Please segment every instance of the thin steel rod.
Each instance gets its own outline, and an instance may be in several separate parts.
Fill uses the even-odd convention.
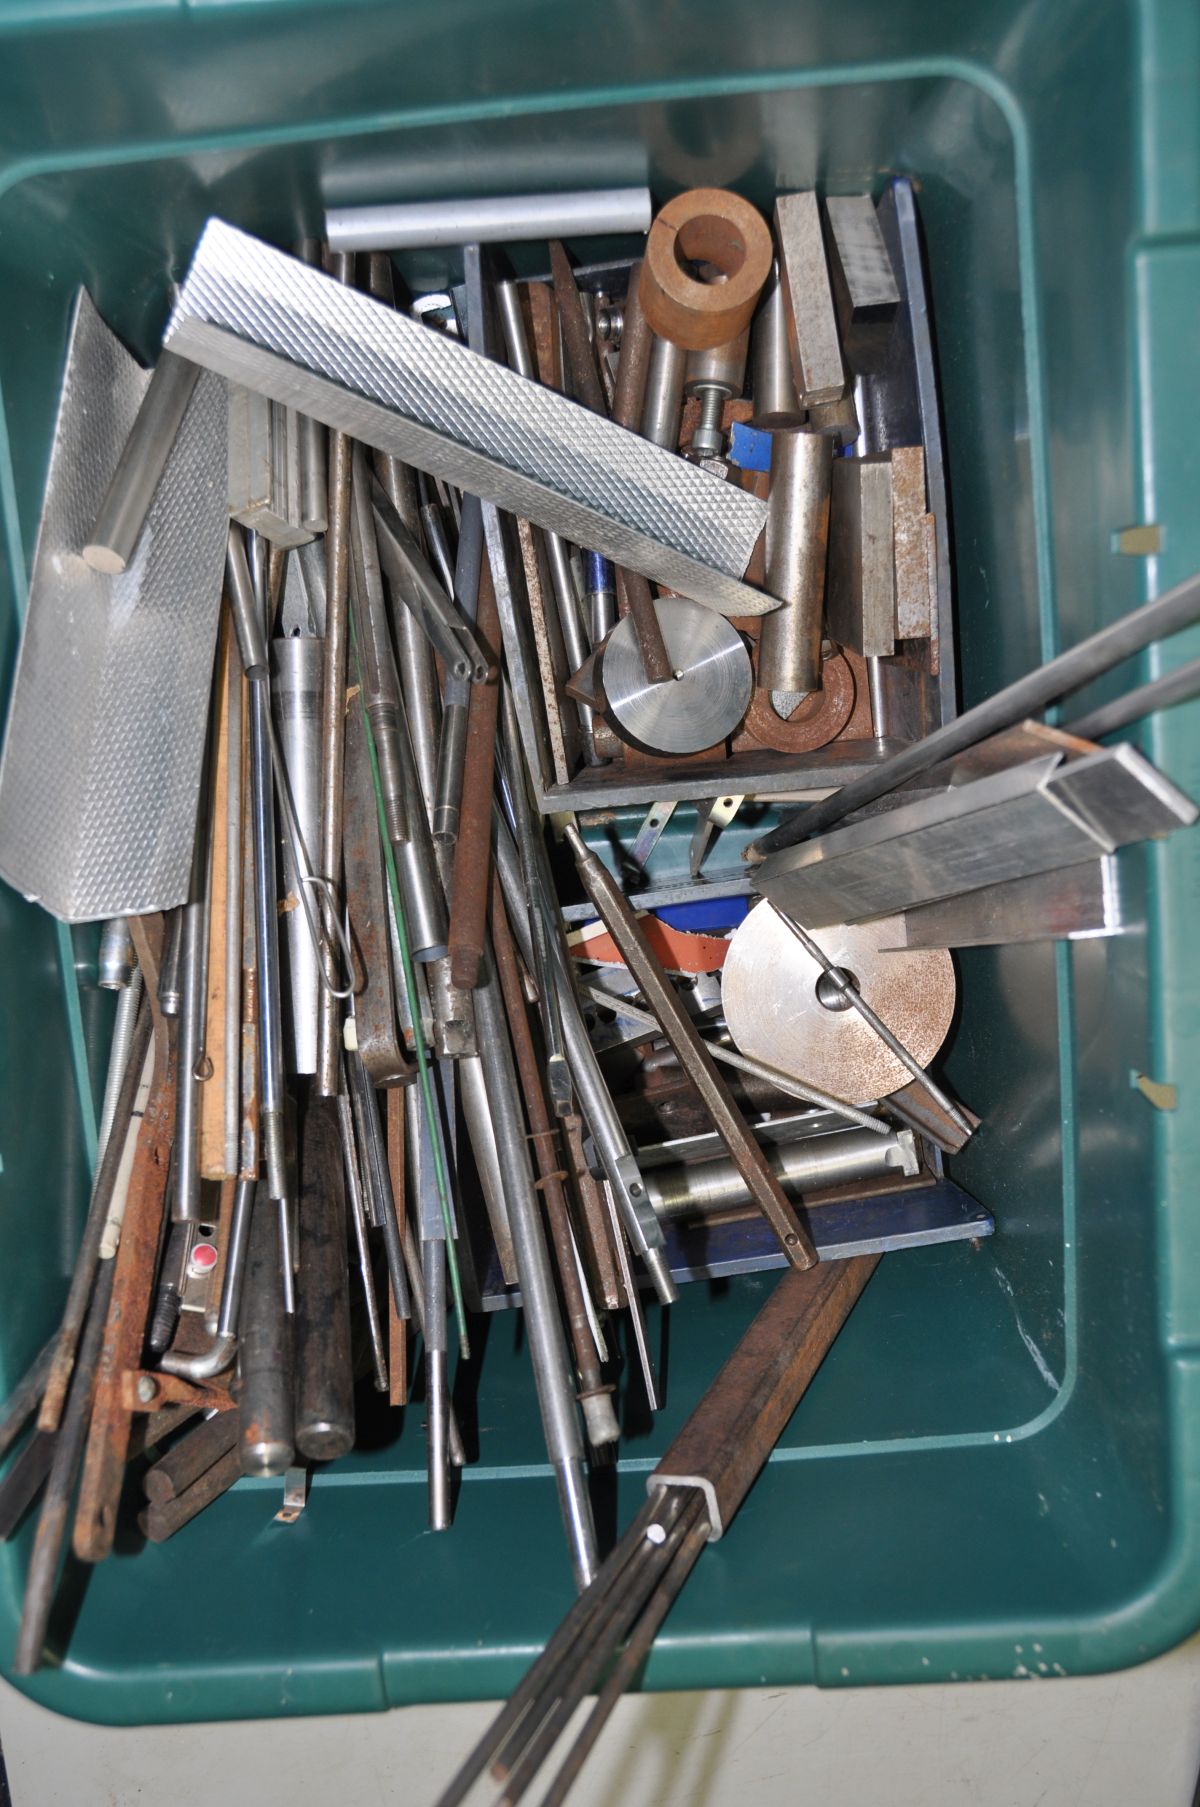
[[[566,1614],[511,1696],[477,1742],[439,1798],[437,1807],[459,1807],[474,1783],[544,1691],[574,1641],[598,1609],[627,1563],[632,1559],[658,1509],[658,1500],[649,1497],[640,1507],[637,1515],[599,1568],[590,1587],[573,1601]]]
[[[499,878],[493,874],[492,918],[493,948],[510,1027],[518,1077],[523,1092],[548,1223],[580,1381],[579,1394],[590,1439],[594,1446],[618,1440],[619,1432],[609,1390],[605,1388],[575,1250],[554,1129],[547,1104]]]
[[[792,916],[773,902],[771,907],[812,958],[835,985],[840,996],[846,999],[891,1052],[919,1082],[958,1127],[968,1135],[972,1133],[973,1126],[959,1107],[929,1075],[916,1058],[861,995],[858,989],[826,954],[812,935]]]
[[[1200,693],[1200,659],[1194,659],[1173,670],[1130,691],[1068,724],[1064,731],[1083,739],[1097,740],[1150,714],[1192,699]]]
[[[358,1267],[362,1284],[376,1390],[382,1392],[388,1391],[388,1378],[378,1303],[375,1292],[367,1233],[367,1221],[354,1134],[350,1100],[345,1091],[340,1089],[337,1099],[343,1158]]]
[[[1200,617],[1200,574],[1196,574],[1038,668],[820,801],[788,814],[776,827],[745,850],[744,857],[756,862],[821,832],[859,808],[936,765],[944,759],[1045,709],[1055,699],[1076,691],[1144,648],[1194,624]]]
[[[97,1171],[74,1270],[39,1413],[39,1429],[52,1432],[58,1427],[95,1278],[101,1241],[124,1153],[125,1130],[133,1111],[152,1028],[150,1001],[144,997],[129,1048],[127,1064],[113,1117],[113,1126]]]
[[[21,1620],[12,1672],[17,1675],[30,1675],[40,1666],[72,1501],[83,1456],[100,1353],[115,1274],[115,1261],[100,1263],[62,1419],[57,1434],[27,1575]]]
[[[642,1614],[608,1675],[590,1713],[539,1807],[560,1807],[621,1696],[632,1683],[659,1630],[692,1571],[709,1537],[708,1521],[700,1512],[699,1495],[694,1505],[694,1516],[670,1561],[643,1608]]]
[[[317,864],[318,873],[341,895],[345,699],[347,676],[352,441],[344,433],[330,432],[328,446],[329,498],[326,544],[326,624],[321,717],[321,826]],[[319,1003],[316,1090],[320,1096],[337,1095],[342,1010],[327,985],[321,990]],[[343,284],[353,283],[354,254],[333,254],[331,271]],[[337,984],[331,961],[326,972],[331,984]]]
[[[891,1135],[891,1125],[861,1109],[815,1087],[804,1084],[795,1079],[719,1043],[705,1039],[705,1046],[714,1060],[772,1084],[781,1091],[800,1100],[834,1112],[878,1136]],[[584,983],[580,989],[592,1000],[661,1035],[661,1025],[649,1010],[638,1007],[625,998],[618,998],[598,986]]]
[[[492,1776],[507,1782],[501,1798],[506,1807],[515,1807],[547,1758],[570,1719],[638,1617],[658,1577],[681,1542],[696,1509],[694,1500],[677,1507],[674,1500],[667,1502],[669,1521],[660,1542],[644,1538],[629,1565],[608,1591],[596,1614],[589,1620],[552,1681],[551,1688],[535,1704],[522,1729],[520,1747],[514,1738],[492,1765]],[[537,1723],[539,1706],[542,1710],[541,1723]]]
[[[57,1336],[52,1336],[43,1347],[26,1372],[9,1394],[0,1413],[0,1460],[4,1457],[28,1419],[37,1409],[46,1387],[57,1343]]]

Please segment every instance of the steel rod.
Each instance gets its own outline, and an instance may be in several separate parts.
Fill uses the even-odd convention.
[[[345,433],[333,431],[328,438],[329,503],[326,539],[326,618],[321,721],[321,828],[317,861],[317,872],[340,894],[342,862],[342,801],[343,797],[345,696],[347,680],[352,441]],[[329,987],[337,982],[331,960],[326,967],[329,984],[322,988],[319,1001],[316,1089],[321,1096],[335,1096],[337,1091],[342,1012]],[[344,284],[353,283],[354,255],[334,253],[332,273]]]
[[[116,468],[99,509],[87,544],[81,549],[84,560],[93,570],[112,575],[123,573],[130,562],[199,375],[199,366],[164,349],[159,357]]]
[[[1133,611],[1013,683],[822,800],[793,812],[745,851],[744,857],[756,862],[813,836],[952,755],[1041,711],[1058,698],[1076,691],[1149,645],[1193,625],[1200,616],[1200,577],[1200,573],[1181,582],[1163,595]]]

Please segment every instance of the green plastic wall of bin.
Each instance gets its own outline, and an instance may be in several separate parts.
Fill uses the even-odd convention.
[[[852,0],[730,0],[402,4],[0,3],[0,498],[4,527],[3,669],[10,673],[75,286],[85,282],[113,327],[147,357],[204,219],[214,212],[283,244],[320,225],[322,203],[649,180],[658,197],[701,182],[734,186],[765,206],[777,189],[877,190],[893,171],[914,177],[926,236],[946,426],[963,693],[969,703],[1199,565],[1200,17],[1193,0]],[[1119,941],[974,953],[962,958],[963,1004],[945,1070],[986,1124],[956,1172],[998,1215],[995,1240],[888,1258],[729,1535],[705,1556],[650,1658],[645,1685],[836,1684],[1079,1673],[1134,1664],[1200,1623],[1200,1219],[1195,1208],[1200,1054],[1200,842],[1193,834],[1121,858],[1137,927]],[[566,1608],[571,1587],[524,1354],[504,1319],[492,1322],[481,1367],[479,1460],[466,1476],[450,1536],[427,1535],[418,1404],[403,1437],[317,1474],[308,1511],[292,1529],[273,1524],[273,1488],[243,1483],[177,1540],[69,1577],[66,1659],[20,1686],[58,1711],[111,1724],[327,1711],[503,1694]],[[89,1127],[106,1021],[89,986],[86,942],[0,892],[0,1380],[17,1376],[61,1304],[85,1200]],[[667,1409],[652,1427],[634,1420],[617,1475],[616,1522],[626,1519],[656,1458],[772,1282],[690,1289],[671,1315]],[[1200,721],[1195,704],[1145,729],[1144,743],[1183,787],[1200,796]],[[30,1528],[0,1555],[0,1665],[10,1660]],[[1162,553],[1142,562],[1115,555],[1113,531],[1140,520],[1161,525]],[[1178,1086],[1178,1109],[1158,1111],[1134,1085],[1137,1074]],[[418,284],[445,278],[437,255],[406,264]]]

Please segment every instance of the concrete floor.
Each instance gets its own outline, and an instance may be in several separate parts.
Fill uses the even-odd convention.
[[[1200,1638],[1140,1669],[1100,1678],[824,1692],[805,1689],[635,1697],[623,1700],[571,1798],[575,1807],[936,1807],[1191,1807],[1200,1757],[1200,1645]],[[101,1730],[57,1718],[0,1684],[0,1730],[14,1807],[159,1807],[325,1807],[427,1807],[490,1717],[490,1706],[409,1709],[389,1714],[139,1730]],[[495,1788],[477,1791],[473,1799],[494,1799]]]

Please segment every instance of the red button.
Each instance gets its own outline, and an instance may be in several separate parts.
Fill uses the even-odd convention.
[[[195,1244],[191,1254],[189,1266],[192,1274],[203,1274],[212,1270],[218,1259],[218,1249],[208,1241]]]

